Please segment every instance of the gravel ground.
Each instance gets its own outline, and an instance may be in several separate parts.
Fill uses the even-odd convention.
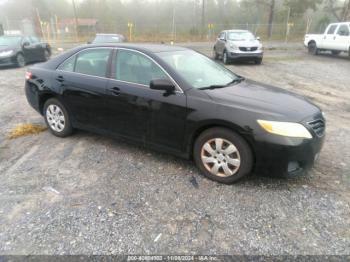
[[[267,48],[264,65],[238,64],[227,66],[233,71],[246,77],[283,87],[306,96],[322,107],[326,113],[328,121],[327,139],[317,164],[308,176],[292,179],[283,179],[253,175],[234,185],[222,185],[203,178],[191,162],[100,136],[81,131],[66,139],[57,138],[46,132],[11,140],[7,139],[8,132],[19,123],[35,123],[44,124],[43,120],[26,102],[23,87],[25,69],[6,68],[0,71],[0,254],[227,254],[278,255],[350,255],[350,90],[350,59],[344,56],[336,58],[328,55],[311,57],[300,46],[283,49]],[[206,44],[185,44],[209,55],[211,47]]]

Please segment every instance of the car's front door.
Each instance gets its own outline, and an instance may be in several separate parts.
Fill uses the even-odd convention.
[[[36,55],[36,51],[35,46],[32,45],[30,41],[29,37],[23,37],[21,44],[23,52],[24,57],[26,62],[31,62],[35,61]]]
[[[108,66],[112,49],[108,48],[90,48],[82,51],[70,58],[60,65],[53,80],[57,88],[57,92],[62,93],[63,98],[69,109],[75,123],[84,127],[92,129],[104,129],[104,118],[106,107],[104,103],[105,99],[105,91],[108,80],[107,75]]]
[[[348,50],[350,43],[350,29],[348,25],[347,24],[343,24],[339,26],[337,31],[336,33],[336,37],[335,42],[336,50],[343,51],[350,51]]]
[[[34,58],[35,61],[39,61],[43,59],[44,57],[44,48],[43,48],[41,43],[37,37],[31,36],[30,38],[29,36],[30,44],[31,48],[32,46]]]
[[[186,96],[179,90],[166,96],[163,91],[150,89],[149,85],[151,80],[156,79],[169,79],[169,77],[161,67],[152,59],[146,55],[137,51],[125,49],[118,49],[115,56],[112,68],[112,78],[107,85],[107,96],[108,114],[106,119],[109,124],[109,130],[119,134],[147,144],[169,148],[180,151],[181,149],[184,132],[186,115]]]

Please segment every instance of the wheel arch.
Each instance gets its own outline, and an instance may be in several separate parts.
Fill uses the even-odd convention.
[[[193,131],[191,136],[188,150],[190,159],[193,159],[193,150],[195,142],[200,135],[207,130],[213,128],[223,128],[228,129],[236,133],[242,137],[247,143],[251,150],[253,155],[253,160],[255,164],[256,154],[255,148],[253,145],[254,141],[252,135],[241,127],[232,123],[220,120],[213,120],[203,123],[199,126]]]
[[[315,43],[317,47],[317,42],[313,39],[308,42],[308,47],[311,43]]]
[[[59,100],[61,103],[61,99],[59,99],[58,95],[50,92],[46,92],[42,94],[39,97],[39,111],[43,116],[44,114],[44,106],[47,100],[52,99],[50,98],[55,98]]]

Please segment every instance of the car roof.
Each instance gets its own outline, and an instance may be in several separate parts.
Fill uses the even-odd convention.
[[[236,29],[232,29],[230,30],[225,30],[228,32],[249,32],[251,31],[245,30]]]
[[[96,36],[123,36],[120,34],[116,34],[102,33],[98,33],[100,34],[96,34]]]
[[[181,51],[188,50],[188,49],[183,47],[171,45],[159,44],[154,44],[124,43],[113,43],[109,44],[95,44],[85,45],[84,47],[92,48],[95,47],[115,47],[133,49],[139,51],[155,53],[164,52],[177,51]]]

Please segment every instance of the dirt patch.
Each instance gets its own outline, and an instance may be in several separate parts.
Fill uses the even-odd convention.
[[[10,131],[8,137],[9,139],[13,139],[24,136],[36,134],[43,132],[47,130],[47,127],[42,125],[27,123],[25,124],[20,124],[18,125]]]

